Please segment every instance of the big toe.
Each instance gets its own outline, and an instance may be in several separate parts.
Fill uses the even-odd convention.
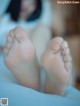
[[[14,35],[16,38],[16,39],[20,41],[28,39],[27,38],[27,33],[24,29],[20,27],[16,27],[13,31]]]
[[[60,49],[61,43],[63,42],[63,38],[59,37],[55,37],[57,38],[52,39],[49,45],[49,47],[54,53],[59,51]]]

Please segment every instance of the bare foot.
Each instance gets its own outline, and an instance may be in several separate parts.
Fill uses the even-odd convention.
[[[31,88],[36,89],[38,90],[39,88],[39,75],[38,66],[36,60],[36,55],[35,50],[31,42],[26,34],[26,32],[20,27],[15,28],[14,30],[10,31],[10,32],[7,38],[6,44],[4,48],[4,61],[6,65],[9,69],[14,75],[19,82],[19,83],[23,85]]]
[[[44,69],[46,73],[46,79],[44,92],[48,93],[52,93],[60,95],[63,95],[68,85],[70,80],[71,66],[71,61],[70,54],[67,42],[65,41],[61,38],[59,37],[57,37],[52,40],[51,41],[48,47],[42,55],[41,58],[41,64]]]

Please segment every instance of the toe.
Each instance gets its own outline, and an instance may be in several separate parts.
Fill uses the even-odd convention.
[[[64,68],[65,66],[66,71],[70,72],[71,70],[71,61],[68,61],[71,59],[68,60],[67,56],[65,55],[63,58],[64,64]]]
[[[69,52],[67,51],[67,55],[66,54],[64,50],[63,51],[61,51],[61,54],[65,63],[66,61],[72,61],[72,58]],[[69,56],[67,57],[67,56]],[[69,59],[69,60],[68,60]]]
[[[11,30],[7,36],[6,41],[7,42],[9,42],[11,38],[10,34],[11,32]]]
[[[6,41],[6,43],[4,47],[4,54],[7,54],[8,53],[11,46],[11,45],[13,38],[13,30],[11,30],[8,35]]]
[[[12,29],[9,33],[9,37],[12,38],[13,34],[13,30]]]
[[[49,47],[52,51],[56,52],[60,50],[60,44],[56,43],[58,42],[53,42],[51,43],[50,43]]]
[[[72,59],[70,55],[70,51],[68,47],[68,43],[65,41],[63,41],[61,45],[61,53],[63,58],[65,69],[70,72],[71,70],[71,61]]]
[[[65,48],[68,48],[68,45],[67,41],[64,41],[62,42]]]
[[[52,40],[60,44],[63,42],[63,38],[59,37],[57,37]]]
[[[10,48],[10,43],[7,42],[4,47],[4,54],[7,54]]]
[[[13,30],[11,30],[8,35],[7,38],[7,42],[8,42],[12,39],[13,35]]]
[[[71,72],[71,63],[70,65],[67,61],[65,64],[65,67],[68,72]]]
[[[64,62],[69,62],[67,56],[65,54],[63,57]]]
[[[11,30],[8,35],[7,38],[6,43],[10,43],[9,44],[12,42],[14,35],[13,34],[13,30]]]
[[[20,27],[16,27],[13,31],[14,35],[16,38],[17,39],[21,41],[26,39],[27,37],[26,31],[22,28]]]
[[[60,49],[60,45],[63,41],[64,40],[60,37],[55,37],[57,38],[52,39],[49,45],[49,48],[53,50],[54,52],[58,52]]]
[[[62,56],[65,56],[67,54],[67,55],[70,55],[70,51],[69,48],[60,49],[61,51]],[[64,49],[65,49],[65,50]]]
[[[61,46],[61,50],[60,48],[61,51],[61,55],[63,56],[64,62],[65,60],[70,61],[70,51],[68,47],[68,44],[66,42],[65,47],[62,43]]]

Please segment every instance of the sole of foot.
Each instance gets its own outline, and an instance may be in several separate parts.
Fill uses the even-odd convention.
[[[30,87],[34,89],[39,89],[39,77],[38,79],[39,75],[38,68],[36,60],[36,56],[35,49],[33,46],[33,45],[27,35],[26,31],[20,27],[16,27],[15,29],[11,30],[7,37],[6,43],[4,49],[4,60],[5,64],[8,68],[14,75],[19,82],[21,84],[25,86]]]
[[[46,74],[46,79],[44,92],[48,93],[52,93],[56,94],[63,95],[69,83],[71,76],[71,60],[70,51],[68,47],[68,43],[67,42],[62,39],[64,38],[59,37],[55,37],[57,38],[52,39],[44,53],[42,54],[41,59],[41,65],[44,70],[45,70]]]

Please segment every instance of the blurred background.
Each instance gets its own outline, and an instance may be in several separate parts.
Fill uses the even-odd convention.
[[[71,55],[72,55],[73,69],[72,71],[74,71],[74,75],[73,76],[74,76],[74,84],[73,85],[77,88],[80,89],[80,1],[77,0],[74,0],[75,2],[74,4],[56,4],[56,2],[57,0],[53,0],[53,8],[55,5],[56,11],[59,11],[59,14],[61,14],[62,15],[63,26],[62,29],[64,29],[64,30],[62,30],[62,32],[59,31],[59,32],[56,30],[55,31],[57,31],[57,32],[54,33],[57,33],[58,32],[58,34],[57,35],[60,35],[61,32],[63,34],[63,38],[68,41],[71,52]],[[75,4],[76,3],[76,1],[78,1],[79,2],[79,4]],[[66,0],[70,2],[70,1],[73,1],[73,0]],[[65,0],[59,0],[59,1],[65,1]],[[55,35],[56,36],[56,34]],[[54,25],[54,24],[53,24]],[[64,28],[63,28],[64,27]],[[53,29],[54,30],[54,29]]]
[[[23,0],[24,1],[22,6],[23,11],[22,15],[23,17],[18,16],[16,16],[20,10],[18,10],[20,7],[20,3],[19,3],[21,0],[4,0],[4,3],[3,0],[0,0],[0,54],[2,53],[4,44],[5,42],[6,36],[3,35],[7,34],[13,28],[20,25],[21,26],[25,28],[29,25],[29,29],[30,28],[34,27],[36,23],[40,23],[40,22],[46,25],[49,25],[51,29],[52,37],[58,36],[62,36],[64,39],[68,41],[71,52],[72,58],[73,67],[72,71],[73,77],[73,86],[74,86],[78,89],[80,89],[80,3],[78,4],[62,4],[57,2],[60,1],[64,1],[65,3],[65,0],[36,0],[40,3],[34,3],[40,8],[35,8],[39,11],[36,11],[33,15],[32,17],[31,13],[32,13],[34,9],[34,4],[30,10],[29,9],[29,8],[30,7],[26,8],[29,5],[24,5],[25,3],[27,1],[27,2],[30,1],[31,3],[35,0],[28,0]],[[41,7],[41,3],[44,4],[42,10]],[[28,9],[27,14],[26,16],[26,9]],[[74,0],[75,2],[78,1],[80,2],[79,0]],[[12,5],[10,6],[11,1],[12,1]],[[42,13],[42,19],[40,16]],[[74,1],[72,0],[66,0],[69,1]],[[17,17],[19,17],[21,18],[17,19]],[[36,14],[37,13],[36,17],[34,14]],[[24,9],[23,6],[26,7]],[[6,14],[10,14],[10,16],[8,15]],[[27,18],[25,19],[25,18],[27,15]],[[14,9],[15,7],[16,11]],[[38,21],[35,20],[39,19],[38,20]],[[28,4],[31,5],[33,4]],[[17,8],[16,6],[17,4]],[[15,11],[15,15],[14,13]],[[27,22],[26,20],[27,19]]]

